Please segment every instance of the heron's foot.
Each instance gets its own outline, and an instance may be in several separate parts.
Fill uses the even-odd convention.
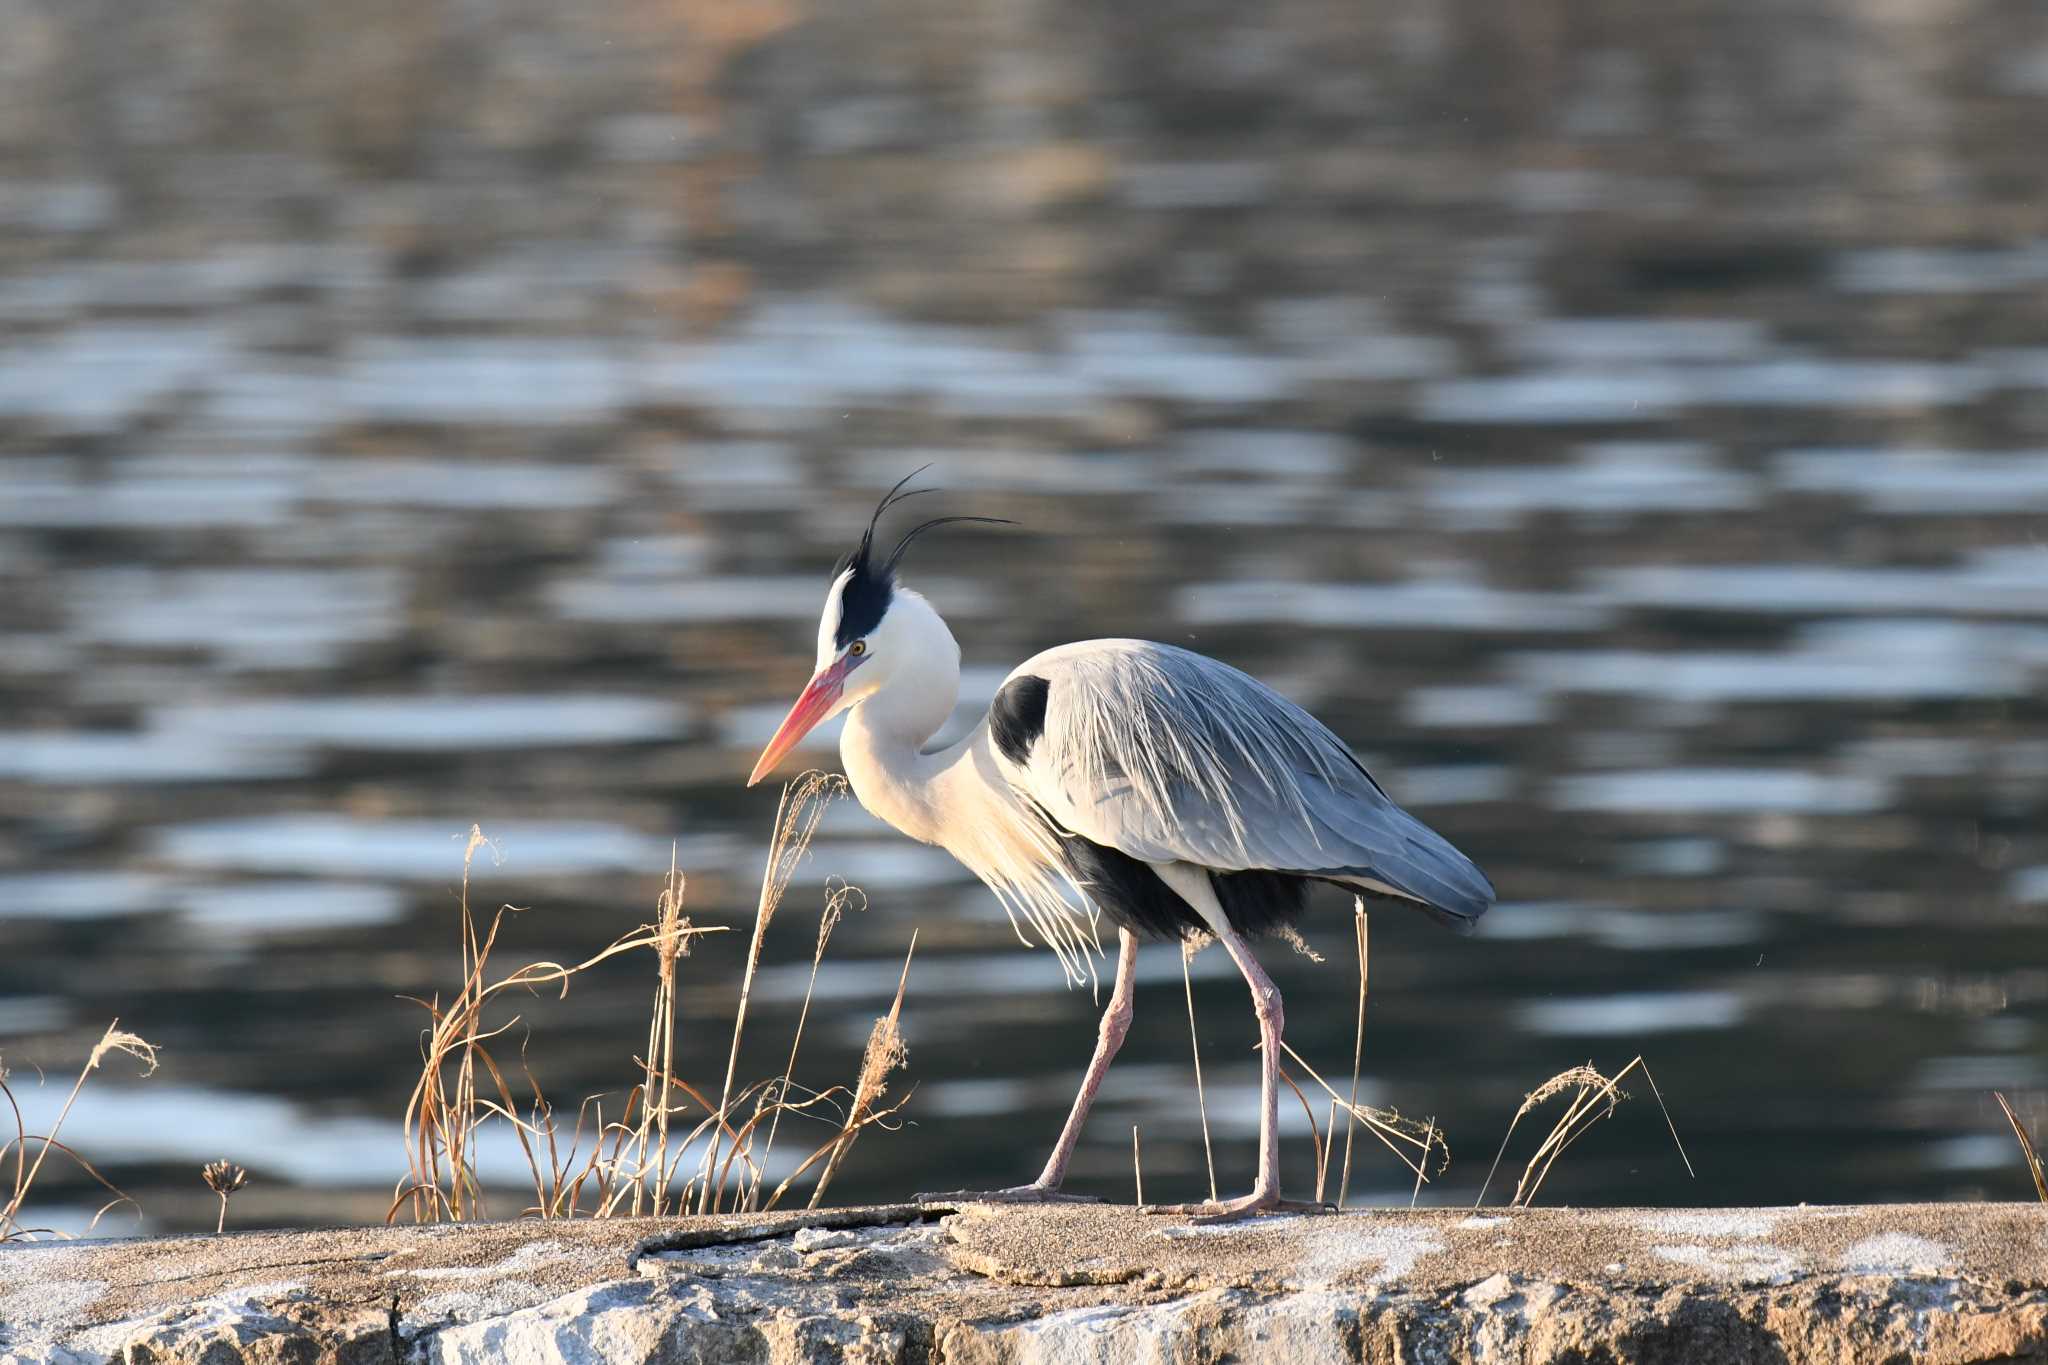
[[[1276,1190],[1256,1191],[1237,1199],[1225,1201],[1205,1201],[1183,1204],[1142,1206],[1140,1211],[1147,1214],[1183,1216],[1198,1225],[1230,1223],[1269,1213],[1335,1213],[1335,1205],[1323,1202],[1282,1199]]]
[[[917,1204],[976,1203],[1016,1204],[1096,1203],[1101,1201],[1093,1196],[1064,1193],[1058,1187],[1035,1183],[990,1191],[959,1191],[940,1193],[919,1193],[913,1197]]]

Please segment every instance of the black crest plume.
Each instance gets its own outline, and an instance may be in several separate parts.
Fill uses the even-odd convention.
[[[928,488],[905,491],[905,486],[932,466],[926,464],[899,481],[882,497],[856,548],[838,562],[834,576],[851,571],[841,594],[841,614],[834,642],[841,647],[871,632],[880,622],[893,596],[896,571],[912,541],[925,532],[946,524],[972,522],[1009,525],[1014,523],[999,518],[959,515],[934,518],[911,528],[879,564],[875,556],[875,536],[881,516],[895,505],[909,498],[938,490]]]

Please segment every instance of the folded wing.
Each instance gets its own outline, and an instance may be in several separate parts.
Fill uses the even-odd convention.
[[[1011,743],[1003,757],[1007,776],[1064,829],[1147,862],[1181,861],[1223,871],[1267,869],[1322,877],[1406,896],[1457,920],[1476,920],[1494,901],[1494,889],[1480,870],[1450,843],[1392,802],[1337,736],[1306,712],[1240,670],[1174,646],[1134,640],[1097,640],[1051,650],[1023,664],[1005,685],[994,715],[1019,697],[1043,707],[1042,726],[1028,743]]]

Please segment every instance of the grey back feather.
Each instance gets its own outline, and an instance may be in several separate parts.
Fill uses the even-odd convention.
[[[1493,887],[1475,865],[1448,842],[1392,802],[1338,738],[1310,714],[1241,671],[1178,647],[1136,640],[1094,640],[1046,651],[1015,671],[1047,678],[1049,685],[1044,731],[1015,780],[1067,830],[1149,862],[1182,861],[1220,870],[1267,869],[1375,881],[1464,920],[1478,917],[1494,899]]]

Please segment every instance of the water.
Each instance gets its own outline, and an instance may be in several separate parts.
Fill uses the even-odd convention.
[[[693,91],[620,6],[473,25],[474,72],[339,50],[370,38],[311,16],[197,43],[45,12],[0,118],[0,1055],[30,1112],[46,1116],[109,1019],[162,1045],[154,1077],[117,1058],[92,1077],[66,1132],[164,1228],[212,1226],[198,1163],[227,1156],[255,1172],[237,1207],[261,1222],[381,1218],[405,1164],[399,1134],[427,1001],[456,989],[465,840],[476,908],[506,905],[498,961],[581,961],[649,919],[673,855],[703,936],[682,965],[680,1073],[700,1088],[721,1080],[776,792],[740,784],[809,671],[823,587],[883,488],[929,461],[930,509],[1017,521],[933,534],[908,562],[963,644],[962,733],[1017,660],[1074,637],[1138,634],[1204,650],[1265,678],[1332,724],[1396,797],[1475,855],[1503,900],[1470,938],[1375,906],[1361,1096],[1447,1131],[1455,1161],[1423,1200],[1470,1201],[1521,1097],[1566,1066],[1646,1060],[1698,1174],[1688,1179],[1646,1083],[1557,1166],[1546,1199],[1680,1205],[2028,1195],[1993,1089],[2048,1119],[2048,359],[2048,230],[2032,119],[2042,28],[1961,45],[1863,13],[1816,25],[1704,15],[1670,110],[1619,102],[1576,64],[1594,46],[1664,50],[1653,32],[1563,30],[1550,78],[1519,79],[1482,7],[1458,2],[1368,33],[1332,7],[1315,42],[1249,43],[1219,20],[1012,35],[994,62],[975,23],[925,35],[955,60],[903,63],[897,38],[924,15],[865,25],[830,15],[711,61],[720,79]],[[1018,1182],[1039,1168],[1094,1036],[1098,1001],[1026,946],[958,866],[840,805],[766,935],[740,1078],[772,1075],[787,1057],[829,886],[862,886],[817,975],[797,1079],[844,1085],[909,962],[902,1127],[862,1137],[835,1197]],[[1134,1124],[1153,1196],[1208,1189],[1180,959],[1161,945],[1141,954],[1136,1022],[1075,1162],[1077,1188],[1127,1199]],[[653,973],[633,954],[552,995],[507,1002],[504,1057],[522,1056],[563,1111],[636,1081]],[[1250,1178],[1258,1070],[1243,983],[1213,950],[1188,965],[1219,1185]],[[1347,1094],[1358,984],[1349,904],[1332,891],[1303,926],[1322,963],[1269,944],[1293,1043]],[[285,107],[227,72],[297,63],[380,74],[375,90]],[[1354,1153],[1353,1194],[1408,1199],[1411,1175],[1373,1146]],[[1282,1105],[1289,1191],[1313,1185],[1308,1113]],[[82,1227],[96,1189],[64,1167],[38,1203]],[[513,1209],[520,1163],[502,1140],[486,1156]],[[451,92],[416,122],[405,71]],[[798,752],[832,764],[835,726]],[[822,1134],[798,1121],[787,1167]]]

